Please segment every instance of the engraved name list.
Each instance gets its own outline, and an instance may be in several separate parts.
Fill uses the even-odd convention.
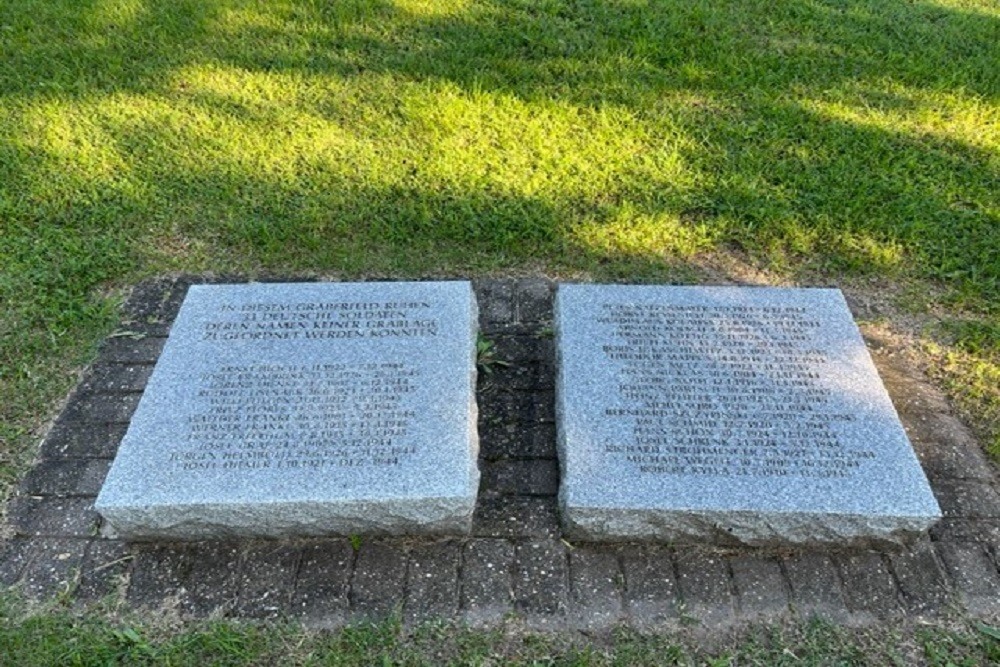
[[[479,479],[474,418],[476,303],[469,282],[263,283],[191,286],[95,505],[120,534],[136,538],[388,534],[466,534],[470,527]]]
[[[627,421],[630,440],[605,444],[605,453],[633,463],[637,472],[645,474],[776,477],[845,477],[877,458],[872,449],[849,447],[838,434],[838,424],[854,421],[857,417],[829,400],[832,390],[827,382],[826,357],[813,343],[821,325],[803,306],[629,304],[607,303],[601,306],[598,322],[611,328],[608,342],[601,347],[605,360],[615,367],[619,380],[614,388],[615,404],[604,409],[606,419]]]
[[[404,359],[375,362],[295,364],[269,363],[221,364],[192,378],[200,408],[186,417],[185,446],[170,453],[169,464],[185,471],[383,466],[398,466],[417,450],[408,434],[416,410],[411,399],[420,379],[420,368]],[[326,339],[376,341],[388,338],[437,337],[439,320],[429,314],[430,302],[328,302],[221,304],[215,317],[201,322],[201,340],[216,343],[273,342]]]

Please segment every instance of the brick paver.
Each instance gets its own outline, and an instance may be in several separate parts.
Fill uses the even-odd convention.
[[[281,604],[286,594],[281,589],[287,587],[291,595],[290,603],[292,614],[310,623],[335,625],[348,619],[350,583],[357,554],[347,540],[337,539],[310,543],[300,549],[273,555],[269,559],[280,558],[285,563],[284,567],[291,570],[292,576],[271,588],[271,598],[275,600],[276,614],[281,614]],[[252,592],[246,591],[243,604],[250,604]]]
[[[29,599],[65,595],[82,605],[112,596],[143,610],[171,609],[186,617],[295,618],[321,628],[398,613],[407,624],[449,617],[480,625],[498,624],[513,613],[532,626],[601,630],[625,623],[642,628],[696,624],[710,628],[736,623],[819,616],[836,622],[871,623],[906,615],[932,616],[963,611],[986,619],[1000,614],[1000,496],[996,470],[940,394],[915,372],[877,350],[873,354],[947,517],[924,539],[907,548],[782,549],[772,551],[734,547],[716,551],[694,546],[576,544],[562,540],[556,504],[559,475],[555,446],[554,349],[551,327],[554,283],[543,279],[475,280],[483,336],[494,342],[498,363],[481,375],[478,393],[482,483],[471,536],[463,539],[365,538],[354,544],[343,538],[269,541],[127,544],[100,534],[100,519],[91,506],[189,285],[206,281],[204,277],[156,279],[138,285],[123,310],[122,326],[107,341],[42,443],[37,461],[9,506],[6,538],[0,541],[0,585],[18,587]]]
[[[838,554],[834,559],[839,568],[842,580],[847,584],[844,589],[846,602],[850,611],[863,621],[874,619],[885,620],[897,615],[900,610],[900,594],[897,582],[888,565],[888,559],[886,554],[874,551],[860,551]]]
[[[679,594],[675,576],[672,552],[665,546],[646,546],[621,549],[621,556],[626,607],[631,621],[640,627],[652,628],[676,621],[679,615]]]
[[[844,596],[842,580],[835,564],[828,554],[815,551],[804,551],[789,555],[782,559],[782,568],[789,584],[791,595],[791,608],[802,618],[818,618],[833,622],[843,622],[848,620],[850,614]]]
[[[415,545],[410,549],[404,608],[404,620],[410,624],[442,618],[450,618],[455,616],[459,608],[459,571],[461,559],[461,546],[455,539],[446,541]]]
[[[244,618],[274,618],[287,615],[292,608],[292,599],[297,574],[300,578],[313,576],[314,563],[318,562],[336,564],[343,553],[336,542],[326,542],[306,550],[296,543],[287,544],[283,542],[263,542],[256,544],[249,544],[243,551],[239,568],[238,587],[235,615]],[[327,585],[336,581],[336,576],[324,577],[317,577],[308,589],[323,591],[317,597],[321,598],[319,615],[323,616],[335,609],[338,598],[336,589],[332,590]],[[314,601],[311,596],[297,599],[296,613],[311,615],[314,611],[310,604]],[[306,574],[301,573],[304,567]]]
[[[683,621],[709,627],[734,622],[736,609],[732,575],[728,558],[718,553],[708,552],[701,549],[690,549],[676,554],[677,578],[681,603]]]
[[[512,570],[514,558],[514,546],[509,540],[497,539],[473,539],[467,541],[463,550],[461,565],[460,596],[460,605],[464,620],[476,625],[500,622],[513,609]]]
[[[733,557],[730,562],[740,615],[743,619],[753,621],[777,621],[789,612],[789,585],[784,576],[779,562],[774,557],[752,554]]]
[[[617,551],[586,545],[581,545],[569,551],[569,600],[567,606],[568,620],[572,626],[582,630],[597,630],[618,624],[624,617],[622,586],[623,575]]]

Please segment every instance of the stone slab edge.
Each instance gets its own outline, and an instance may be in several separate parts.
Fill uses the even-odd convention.
[[[940,508],[936,515],[901,516],[796,512],[758,512],[698,510],[679,508],[675,510],[626,508],[568,507],[565,486],[561,486],[557,501],[563,534],[570,539],[593,542],[629,541],[678,544],[710,543],[725,546],[767,546],[784,545],[809,546],[897,546],[914,543],[941,518]],[[555,402],[557,429],[557,449],[560,460],[566,460],[566,430],[558,427],[566,413],[562,356],[563,349],[560,310],[561,289],[557,289],[554,302],[554,314],[556,381]],[[868,361],[877,376],[878,372],[865,345]],[[604,285],[581,284],[585,287],[600,287]],[[884,384],[880,389],[888,397]]]
[[[386,500],[377,502],[355,501],[340,503],[306,501],[262,504],[258,506],[207,503],[168,507],[119,505],[98,501],[94,506],[106,520],[101,533],[106,537],[134,541],[251,538],[313,537],[339,535],[467,535],[471,533],[480,475],[478,467],[479,440],[476,395],[477,374],[476,359],[479,327],[478,304],[470,282],[465,281],[469,288],[470,357],[468,426],[470,455],[469,476],[474,492],[466,497],[429,497],[417,499]],[[334,516],[322,517],[316,510],[321,507],[337,509]],[[224,521],[212,520],[212,516],[226,516]]]

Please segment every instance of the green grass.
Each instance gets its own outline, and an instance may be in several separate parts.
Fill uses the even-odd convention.
[[[697,280],[704,257],[729,252],[779,276],[837,283],[844,274],[885,276],[940,296],[933,305],[972,319],[994,346],[1000,313],[1000,11],[993,0],[340,0],[23,0],[0,3],[0,497],[22,468],[39,425],[113,321],[120,288],[146,275],[169,271],[312,272],[344,277],[442,275],[543,271],[619,280]]]
[[[777,627],[759,627],[707,637],[668,631],[646,634],[625,630],[594,638],[564,634],[535,635],[513,627],[487,631],[446,624],[428,624],[404,631],[397,621],[351,627],[331,632],[311,632],[286,622],[253,625],[222,621],[193,623],[183,628],[172,628],[132,618],[110,621],[93,614],[75,614],[54,607],[41,614],[27,614],[16,599],[0,598],[0,664],[19,667],[139,665],[190,666],[257,665],[319,666],[420,665],[505,665],[529,667],[587,667],[695,665],[754,665],[777,667],[892,665],[926,665],[945,667],[976,667],[1000,662],[1000,630],[986,625],[893,627],[865,630],[847,630],[816,621]]]
[[[951,350],[932,343],[929,347],[936,362],[932,372],[946,388],[962,414],[974,426],[987,451],[1000,462],[1000,354],[983,357],[961,349]]]

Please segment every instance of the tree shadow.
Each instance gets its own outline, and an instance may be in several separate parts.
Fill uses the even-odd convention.
[[[101,0],[58,0],[54,2],[10,2],[0,7],[0,45],[3,49],[3,63],[0,67],[0,96],[17,98],[46,97],[88,97],[122,91],[145,92],[161,90],[171,71],[193,62],[203,61],[210,55],[215,38],[211,29],[226,3],[215,1],[179,0],[172,2],[111,3]]]
[[[515,0],[477,4],[439,15],[423,15],[390,0],[353,0],[336,3],[310,2],[265,7],[237,0],[145,0],[132,12],[112,12],[98,0],[64,0],[48,3],[9,3],[0,13],[9,58],[0,77],[2,94],[37,94],[52,90],[81,94],[118,90],[149,91],[161,89],[170,72],[189,64],[214,62],[255,71],[293,71],[303,74],[349,76],[381,71],[416,80],[447,79],[470,91],[495,90],[529,99],[557,99],[574,104],[622,104],[641,110],[655,104],[657,94],[669,89],[730,90],[748,80],[763,89],[788,88],[823,91],[847,81],[873,81],[888,78],[902,85],[941,90],[960,90],[994,99],[1000,92],[1000,73],[995,66],[1000,20],[992,16],[923,2],[856,0],[798,0],[775,7],[767,3],[683,2],[679,0],[582,0],[538,3]]]
[[[1000,95],[1000,73],[994,65],[1000,36],[1000,22],[996,18],[928,3],[831,0],[823,2],[745,3],[583,0],[543,3],[510,1],[472,7],[450,15],[423,17],[389,2],[369,3],[349,21],[326,23],[320,10],[315,21],[289,25],[247,27],[243,40],[229,40],[217,55],[234,66],[254,70],[294,70],[314,74],[356,75],[373,72],[393,73],[416,80],[447,79],[470,91],[494,90],[529,100],[557,100],[580,105],[619,104],[641,111],[656,106],[657,95],[672,89],[731,91],[748,80],[762,88],[824,91],[848,81],[875,81],[889,78],[901,85],[940,90],[958,89],[988,98]]]
[[[175,141],[174,131],[155,118],[108,127],[120,153],[149,156],[133,165],[145,196],[130,203],[144,221],[172,210],[183,237],[226,251],[253,266],[332,267],[351,272],[392,273],[393,267],[433,273],[437,262],[460,268],[548,261],[572,269],[649,278],[677,272],[676,235],[690,234],[706,249],[716,242],[736,243],[748,248],[808,253],[821,245],[824,255],[838,258],[844,268],[892,270],[904,249],[928,263],[935,278],[958,281],[965,277],[989,295],[1000,283],[1000,268],[994,260],[1000,241],[1000,223],[994,212],[970,209],[970,202],[954,199],[952,189],[919,179],[919,175],[947,173],[970,184],[966,193],[987,202],[996,171],[989,155],[958,142],[849,123],[790,102],[768,106],[760,112],[777,120],[755,136],[756,150],[746,153],[737,140],[719,160],[730,167],[686,192],[674,190],[655,173],[636,173],[634,180],[614,183],[598,197],[566,191],[532,196],[503,189],[470,188],[415,171],[413,177],[372,179],[307,159],[280,177],[254,173],[252,164],[222,156],[215,162],[188,163],[183,154],[163,154],[161,147]],[[205,111],[227,107],[250,134],[275,132],[272,114],[203,91],[193,98]],[[617,229],[623,218],[668,227],[671,238],[650,237],[647,243],[601,243],[602,227]],[[351,260],[378,257],[368,268]]]
[[[131,177],[142,186],[125,196],[108,180],[68,207],[67,223],[105,229],[109,210],[121,215],[139,245],[149,243],[143,220],[177,217],[182,234],[248,262],[355,269],[353,248],[379,247],[400,266],[420,266],[423,256],[479,257],[487,266],[534,260],[652,275],[678,249],[667,238],[648,247],[607,240],[631,214],[676,234],[690,234],[704,244],[733,243],[794,265],[817,252],[849,269],[892,268],[910,260],[928,263],[926,275],[955,282],[987,300],[1000,286],[996,156],[972,141],[913,130],[875,127],[824,114],[805,101],[832,101],[885,114],[913,112],[927,95],[960,95],[994,103],[1000,93],[1000,68],[995,67],[1000,23],[994,16],[921,2],[858,0],[797,0],[776,6],[769,3],[585,0],[542,2],[508,0],[425,14],[388,0],[261,5],[244,1],[146,0],[131,13],[112,12],[104,2],[8,3],[0,12],[1,38],[11,56],[0,69],[0,96],[18,106],[48,99],[62,102],[122,94],[153,96],[164,104],[242,123],[248,134],[267,134],[280,119],[257,104],[188,84],[186,75],[197,68],[285,76],[317,82],[358,81],[382,114],[400,113],[393,86],[451,86],[467,97],[509,97],[535,110],[551,106],[579,114],[582,135],[595,115],[617,109],[645,136],[636,164],[679,136],[674,149],[691,175],[691,184],[680,187],[669,172],[640,166],[621,171],[596,193],[564,192],[533,195],[492,186],[488,178],[473,188],[419,175],[369,182],[375,168],[348,178],[321,171],[316,182],[267,180],[220,153],[218,169],[196,168],[157,149],[177,136],[147,119],[102,121],[118,154],[130,157]],[[4,141],[6,193],[31,190],[33,156]],[[303,116],[335,123],[343,110],[320,94],[313,101],[293,101]],[[384,94],[373,95],[372,80],[383,80]],[[351,133],[365,131],[354,118]]]

